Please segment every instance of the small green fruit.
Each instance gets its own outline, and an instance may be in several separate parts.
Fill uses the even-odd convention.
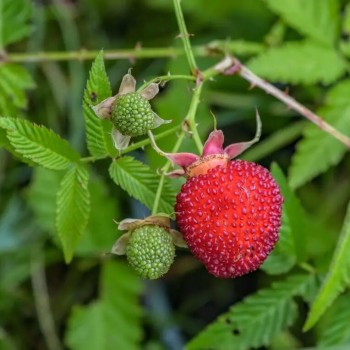
[[[135,269],[138,274],[144,278],[153,279],[159,278],[167,272],[173,262],[175,255],[175,248],[172,237],[163,227],[152,225],[146,225],[137,228],[131,232],[131,236],[126,247],[126,256],[131,266]]]
[[[127,94],[118,96],[114,103],[112,111],[112,121],[114,125],[119,131],[121,134],[133,137],[146,134],[148,131],[154,127],[155,118],[155,114],[152,110],[150,103],[137,92],[127,93]]]

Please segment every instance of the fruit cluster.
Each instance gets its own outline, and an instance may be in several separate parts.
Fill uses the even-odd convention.
[[[255,138],[251,141],[232,144],[223,149],[224,137],[222,131],[214,130],[208,137],[201,156],[189,153],[164,153],[159,149],[150,135],[152,145],[158,153],[166,157],[181,169],[174,170],[169,176],[185,176],[187,179],[176,199],[175,210],[176,221],[180,232],[170,229],[170,216],[155,215],[142,220],[126,219],[120,223],[119,229],[129,231],[119,238],[111,252],[118,254],[126,254],[129,263],[142,277],[152,279],[160,277],[168,271],[174,259],[176,245],[183,247],[187,246],[194,256],[203,263],[210,274],[222,278],[232,278],[246,274],[255,270],[264,262],[278,240],[281,221],[283,199],[279,187],[267,169],[255,163],[234,159],[259,139],[261,131],[260,119],[257,114],[257,130]],[[125,147],[131,137],[145,134],[151,129],[165,122],[153,112],[148,101],[158,92],[158,86],[151,85],[140,93],[135,92],[135,79],[128,73],[124,77],[118,94],[102,102],[94,111],[111,120],[116,131],[114,134],[116,147]]]

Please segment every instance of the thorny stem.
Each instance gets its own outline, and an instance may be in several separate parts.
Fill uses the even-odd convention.
[[[100,51],[93,50],[91,51],[82,49],[75,51],[56,51],[48,52],[26,53],[11,53],[0,55],[0,62],[10,62],[15,63],[28,62],[59,61],[81,60],[79,61],[88,60],[94,60]],[[108,60],[125,59],[146,58],[173,57],[184,53],[184,49],[170,47],[171,48],[153,48],[110,50],[105,50],[103,53],[104,59]]]
[[[197,66],[191,46],[187,29],[180,3],[181,0],[173,0],[174,7],[177,20],[180,32],[180,34],[183,44],[184,48],[190,68],[192,74],[195,76],[198,70]]]
[[[166,174],[168,171],[172,163],[168,160],[165,164],[161,169],[161,174],[156,194],[155,199],[152,210],[152,215],[153,215],[157,214],[159,203],[163,188]],[[179,149],[182,143],[185,136],[185,133],[182,131],[179,136],[176,143],[175,144],[171,153],[176,153]]]
[[[46,281],[44,267],[44,263],[42,253],[40,249],[34,249],[32,253],[31,264],[31,278],[34,298],[37,315],[40,327],[45,339],[47,346],[48,350],[62,350],[62,347],[55,329],[54,321],[50,306],[49,297]]]
[[[81,50],[64,51],[12,53],[0,50],[0,63],[29,63],[55,61],[68,61],[75,60],[82,61],[95,59],[99,52],[95,50],[79,49]],[[209,56],[220,55],[224,52],[228,52],[232,54],[238,54],[247,55],[258,54],[264,50],[264,45],[257,43],[238,40],[229,42],[217,40],[204,45],[192,46],[193,55],[207,57]],[[184,48],[170,47],[160,47],[150,48],[136,47],[129,49],[104,50],[103,55],[105,60],[116,60],[127,59],[132,60],[140,58],[155,58],[174,57],[185,54]]]
[[[273,96],[285,104],[290,108],[294,110],[319,127],[319,128],[328,133],[341,142],[348,148],[350,149],[350,138],[340,132],[310,110],[298,102],[292,97],[285,92],[281,91],[270,83],[262,79],[255,74],[242,64],[239,60],[234,57],[227,57],[216,66],[222,73],[229,72],[233,69],[232,73],[236,73],[251,83],[253,87],[257,86],[269,94]]]

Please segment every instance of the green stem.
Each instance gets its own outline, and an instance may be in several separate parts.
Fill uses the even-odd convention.
[[[198,133],[197,125],[195,119],[196,114],[199,102],[200,102],[200,95],[202,90],[203,82],[195,86],[193,93],[193,94],[188,113],[186,119],[187,122],[191,132],[192,132],[192,136],[199,153],[202,153],[203,144]]]
[[[157,214],[159,203],[163,188],[166,174],[170,167],[172,163],[168,160],[165,164],[161,169],[162,174],[160,178],[155,198],[152,210],[152,215],[153,215]],[[179,149],[182,143],[185,136],[185,132],[181,132],[178,138],[176,143],[173,148],[171,153],[176,153]]]
[[[189,75],[162,75],[164,76],[159,76],[148,81],[141,85],[138,89],[138,91],[140,91],[144,89],[149,85],[152,83],[161,83],[173,80],[179,79],[186,80],[194,81],[197,79],[193,76]]]
[[[180,33],[184,48],[190,68],[191,71],[193,75],[197,75],[196,74],[198,70],[197,66],[191,46],[189,38],[189,35],[186,26],[183,14],[180,3],[180,0],[173,0],[174,7],[177,20],[180,32]]]
[[[142,147],[146,146],[150,144],[150,142],[149,138],[147,138],[143,140],[130,145],[131,146],[129,146],[121,151],[120,154],[121,155],[128,153]],[[173,127],[172,128],[165,131],[156,135],[154,135],[154,138],[157,140],[173,134],[177,132],[177,131],[181,129],[181,124],[178,125]]]
[[[95,59],[99,51],[93,50],[79,49],[81,50],[65,51],[37,52],[16,53],[0,52],[0,62],[7,62],[18,63],[58,61],[66,61],[75,60],[82,61]],[[214,56],[221,56],[226,53],[245,55],[251,55],[260,53],[264,50],[264,46],[258,43],[252,42],[247,42],[238,40],[229,42],[223,41],[214,41],[204,45],[193,46],[192,51],[195,56],[203,57]],[[104,60],[132,59],[174,57],[185,54],[184,48],[167,47],[165,48],[140,48],[113,50],[104,50]]]

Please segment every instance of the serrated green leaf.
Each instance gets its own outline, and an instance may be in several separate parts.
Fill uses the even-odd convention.
[[[242,350],[268,345],[274,336],[275,336],[292,324],[295,320],[297,316],[296,306],[293,300],[294,296],[303,296],[315,282],[315,278],[310,275],[293,275],[282,281],[274,283],[271,288],[260,290],[255,294],[246,298],[242,302],[235,305],[226,313],[220,316],[218,320],[209,325],[206,329],[189,342],[186,347],[187,350],[209,349],[214,348],[217,350],[223,349],[229,349]]]
[[[304,329],[308,330],[313,327],[326,310],[346,287],[350,286],[350,257],[349,253],[350,249],[350,203],[349,203],[342,229],[338,242],[336,250],[333,256],[329,271],[324,282],[319,291],[309,313]]]
[[[258,75],[269,80],[286,82],[296,84],[298,83],[309,84],[320,82],[328,84],[333,82],[346,72],[346,63],[337,52],[332,48],[323,46],[310,41],[304,41],[302,42],[289,42],[279,47],[273,48],[255,57],[248,62],[247,66]]]
[[[274,12],[281,16],[289,25],[301,33],[306,35],[324,44],[330,45],[335,42],[339,32],[339,26],[340,12],[338,0],[286,0],[282,1],[278,0],[264,0],[269,8]]]
[[[327,324],[325,324],[324,331],[320,335],[318,346],[323,349],[323,347],[335,345],[346,345],[350,348],[350,329],[349,325],[350,315],[350,301],[349,294],[345,294],[345,295],[339,298],[339,302],[334,309],[331,318],[329,318]]]
[[[31,18],[31,2],[28,0],[0,0],[0,50],[7,45],[17,41],[30,34],[31,27],[29,22]]]
[[[140,281],[129,267],[121,263],[109,261],[104,264],[101,279],[102,289],[99,301],[93,303],[85,307],[81,306],[74,309],[70,317],[66,334],[65,341],[70,350],[75,350],[118,349],[139,349],[142,333],[140,325],[141,317],[141,309],[138,303],[138,298],[141,291],[141,285]]]
[[[308,235],[306,222],[307,223],[308,219],[304,210],[301,205],[299,200],[289,187],[287,181],[287,180],[282,171],[275,162],[271,167],[271,172],[273,176],[279,185],[284,198],[283,211],[287,217],[287,218],[292,234],[294,253],[300,263],[305,260],[305,237]]]
[[[51,130],[43,126],[39,126],[26,120],[17,118],[0,118],[0,128],[7,129],[7,137],[16,152],[40,165],[53,170],[61,170],[66,168],[73,162],[79,161],[80,156],[70,145]]]
[[[293,156],[291,166],[289,170],[289,182],[291,187],[295,189],[301,186],[318,175],[327,170],[332,166],[338,164],[346,152],[346,148],[343,144],[327,133],[319,129],[316,125],[310,124],[305,129],[303,139],[297,144],[296,151]],[[317,112],[326,121],[346,135],[350,136],[350,101],[349,97],[350,85],[350,81],[343,81],[338,84],[332,89],[329,92],[326,99],[325,106]]]
[[[60,187],[60,184],[65,173],[61,171],[55,171],[40,167],[36,167],[33,172],[32,180],[29,188],[26,194],[27,200],[32,210],[33,210],[36,221],[39,227],[53,235],[56,233],[56,227],[55,223],[56,217],[56,201],[57,193]]]
[[[109,171],[111,177],[117,185],[121,186],[131,196],[135,198],[145,205],[151,210],[155,200],[155,199],[160,177],[156,174],[146,165],[136,160],[131,157],[127,156],[118,159],[111,164]],[[158,212],[172,213],[176,195],[169,182],[168,179],[165,179],[162,193],[160,198]]]
[[[112,124],[105,120],[100,120],[91,107],[99,103],[112,95],[112,93],[108,77],[105,70],[103,55],[103,51],[101,51],[96,58],[92,65],[84,94],[83,105],[83,112],[85,121],[87,146],[91,155],[98,158],[103,158],[109,155],[113,157],[117,155],[117,152],[113,145],[111,134]]]
[[[90,211],[90,195],[88,189],[88,182],[89,174],[86,168],[80,166],[70,168],[63,178],[57,196],[57,216],[56,221],[57,231],[62,244],[64,256],[67,263],[72,260],[74,251],[85,229],[88,222]]]
[[[111,196],[108,188],[102,178],[95,175],[91,177],[89,184],[89,188],[91,200],[91,212],[88,224],[84,234],[76,250],[76,255],[94,255],[94,256],[109,252],[112,246],[120,234],[117,229],[117,226],[113,220],[120,221],[121,219],[120,201]]]
[[[25,94],[25,90],[31,89],[35,86],[34,82],[28,71],[23,67],[16,64],[7,63],[5,64],[0,64],[0,112],[5,116],[11,115],[11,114],[19,109],[24,109],[27,105],[27,99]]]

